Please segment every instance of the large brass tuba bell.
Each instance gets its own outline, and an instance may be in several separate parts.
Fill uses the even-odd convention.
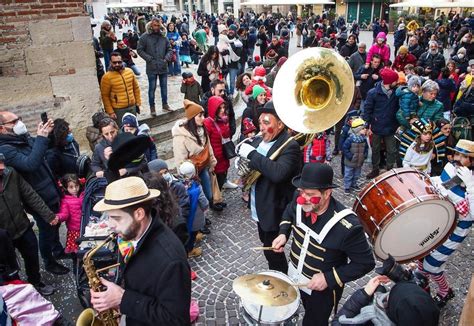
[[[343,118],[350,106],[354,92],[354,81],[352,72],[350,67],[344,58],[334,51],[326,48],[309,48],[291,55],[280,69],[275,79],[273,91],[273,102],[278,115],[283,122],[290,128],[298,132],[308,134],[321,132],[330,128]]]

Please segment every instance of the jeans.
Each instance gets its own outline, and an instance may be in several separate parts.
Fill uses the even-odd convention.
[[[358,178],[360,177],[362,167],[350,167],[345,165],[344,170],[344,189],[349,189],[352,187],[356,187],[357,185]]]
[[[13,241],[13,245],[17,248],[21,255],[24,261],[26,275],[29,283],[36,285],[40,283],[41,279],[39,262],[38,249],[38,244],[36,236],[31,227],[29,227],[21,236]]]
[[[40,217],[33,214],[34,221],[35,220],[39,230],[39,249],[40,253],[45,265],[55,262],[55,260],[53,256],[53,252],[59,253],[64,249],[59,241],[59,237],[58,226],[52,226]]]
[[[179,53],[177,53],[176,57],[176,61],[172,62],[168,62],[168,74],[171,75],[180,75],[181,73],[181,66],[179,58]]]
[[[249,58],[253,59],[254,49],[255,51],[255,46],[251,48],[249,48],[247,49],[247,53]],[[262,58],[261,59],[262,61]]]
[[[141,74],[140,70],[139,70],[137,65],[133,64],[134,65],[129,66],[125,63],[124,62],[124,66],[129,68],[132,69],[132,70],[136,76],[140,76]]]
[[[379,169],[380,162],[381,158],[381,144],[383,140],[386,147],[387,157],[387,170],[394,168],[396,163],[397,153],[397,143],[394,135],[382,136],[374,134],[372,136],[372,163],[373,169]]]
[[[235,88],[236,79],[239,73],[241,64],[239,62],[237,68],[229,68],[229,95],[233,95]]]
[[[157,83],[157,78],[159,78],[160,87],[160,91],[162,102],[162,104],[166,104],[168,103],[167,98],[167,73],[163,73],[165,74],[158,74],[160,75],[154,74],[147,74],[148,78],[149,88],[148,93],[149,105],[154,107],[155,105],[155,94]]]
[[[108,71],[109,70],[111,55],[113,51],[114,50],[103,50],[103,52],[105,67],[106,71]]]
[[[205,168],[199,173],[199,177],[201,181],[201,185],[203,189],[203,191],[210,204],[214,203],[213,202],[213,196],[212,192],[210,176],[207,168]]]
[[[359,111],[360,109],[360,115],[362,116],[364,112],[365,100],[363,99],[361,99],[360,106]]]

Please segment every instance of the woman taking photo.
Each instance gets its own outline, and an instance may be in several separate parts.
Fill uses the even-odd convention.
[[[173,61],[168,63],[168,76],[177,76],[181,74],[181,68],[179,55],[179,51],[181,43],[181,38],[179,34],[175,28],[175,23],[169,23],[167,27],[167,37],[169,41],[173,51]]]
[[[184,100],[185,119],[178,120],[172,129],[174,159],[177,167],[182,163],[187,160],[191,161],[197,169],[198,173],[204,193],[210,204],[211,209],[218,211],[222,211],[223,207],[221,204],[213,204],[213,197],[209,172],[213,172],[217,162],[208,135],[204,126],[204,109],[198,104],[188,100]]]
[[[210,90],[210,82],[216,79],[223,79],[225,74],[227,71],[227,67],[225,63],[216,46],[210,46],[206,54],[202,57],[198,67],[197,74],[202,77],[201,83],[201,87],[204,94]]]

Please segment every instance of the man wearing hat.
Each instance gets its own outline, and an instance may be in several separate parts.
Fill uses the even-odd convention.
[[[408,47],[403,45],[399,47],[399,50],[397,55],[395,58],[392,68],[396,71],[400,72],[404,72],[404,69],[407,64],[411,64],[415,66],[417,61],[416,57],[412,54],[408,52]]]
[[[327,325],[332,309],[336,307],[342,295],[345,283],[358,279],[370,271],[375,267],[375,260],[371,249],[366,239],[364,231],[353,211],[346,208],[332,196],[332,189],[338,187],[333,182],[333,170],[329,165],[322,163],[309,163],[304,165],[301,176],[293,178],[292,184],[297,188],[292,200],[284,211],[279,230],[279,234],[272,243],[275,251],[282,253],[292,231],[293,235],[288,273],[295,283],[307,284],[300,290],[305,312],[303,325]]]
[[[148,189],[143,180],[137,177],[128,177],[111,183],[107,186],[104,198],[93,207],[95,211],[108,213],[110,227],[118,236],[118,244],[121,255],[122,286],[113,283],[101,278],[102,284],[108,288],[102,292],[95,292],[91,290],[91,302],[95,310],[100,312],[117,307],[122,314],[126,315],[126,325],[189,325],[190,319],[191,284],[189,267],[186,254],[180,241],[169,228],[165,226],[161,219],[152,212],[153,199],[159,196],[160,192],[154,189]]]
[[[469,140],[460,139],[453,150],[454,152],[454,163],[448,162],[445,166],[441,176],[431,178],[432,182],[439,191],[453,203],[458,214],[458,218],[456,226],[453,232],[444,243],[433,251],[427,256],[418,262],[418,269],[426,276],[434,280],[438,288],[437,293],[434,299],[440,308],[444,306],[448,301],[454,297],[454,292],[449,286],[444,270],[444,265],[451,255],[457,250],[469,233],[474,220],[474,214],[472,208],[474,205],[474,178],[472,174],[472,170],[474,159],[474,142]]]
[[[273,106],[273,101],[268,101],[260,111],[259,122],[261,137],[257,137],[249,144],[244,142],[238,149],[238,156],[249,159],[249,169],[258,171],[262,174],[250,188],[250,206],[252,219],[257,222],[259,237],[264,246],[271,246],[273,240],[278,234],[281,217],[286,206],[291,200],[294,190],[291,179],[299,173],[300,169],[301,154],[299,145],[295,140],[291,140],[282,150],[280,154],[274,159],[270,158],[277,149],[287,142],[290,136],[287,132],[286,127],[279,118]],[[287,273],[288,264],[284,252],[263,251],[271,269]]]
[[[364,104],[364,109],[362,117],[368,124],[370,129],[368,135],[372,135],[372,170],[367,176],[368,180],[379,175],[379,168],[381,153],[381,145],[383,140],[385,145],[387,154],[387,171],[395,166],[397,155],[397,143],[394,135],[398,127],[398,122],[396,118],[396,114],[399,108],[399,101],[395,91],[398,84],[399,75],[394,70],[387,68],[383,68],[380,72],[381,81],[367,93],[367,97]]]

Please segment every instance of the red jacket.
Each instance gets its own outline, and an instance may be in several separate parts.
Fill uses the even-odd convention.
[[[65,195],[62,199],[59,213],[57,215],[61,222],[66,222],[67,229],[73,231],[80,231],[82,212],[82,204],[84,197],[84,192],[82,192],[80,196],[76,197],[69,195]]]
[[[215,121],[216,113],[217,109],[221,104],[226,102],[219,96],[212,96],[208,102],[208,112],[209,116],[204,120],[204,127],[206,128],[214,154],[217,160],[217,164],[215,167],[215,173],[224,173],[228,170],[230,166],[230,162],[224,155],[222,142],[222,138],[230,138],[230,129],[229,122],[225,123],[221,121]]]
[[[404,72],[404,69],[407,64],[411,64],[415,66],[416,66],[417,60],[417,59],[413,54],[409,53],[403,58],[399,55],[397,55],[393,64],[392,67],[394,70]]]

